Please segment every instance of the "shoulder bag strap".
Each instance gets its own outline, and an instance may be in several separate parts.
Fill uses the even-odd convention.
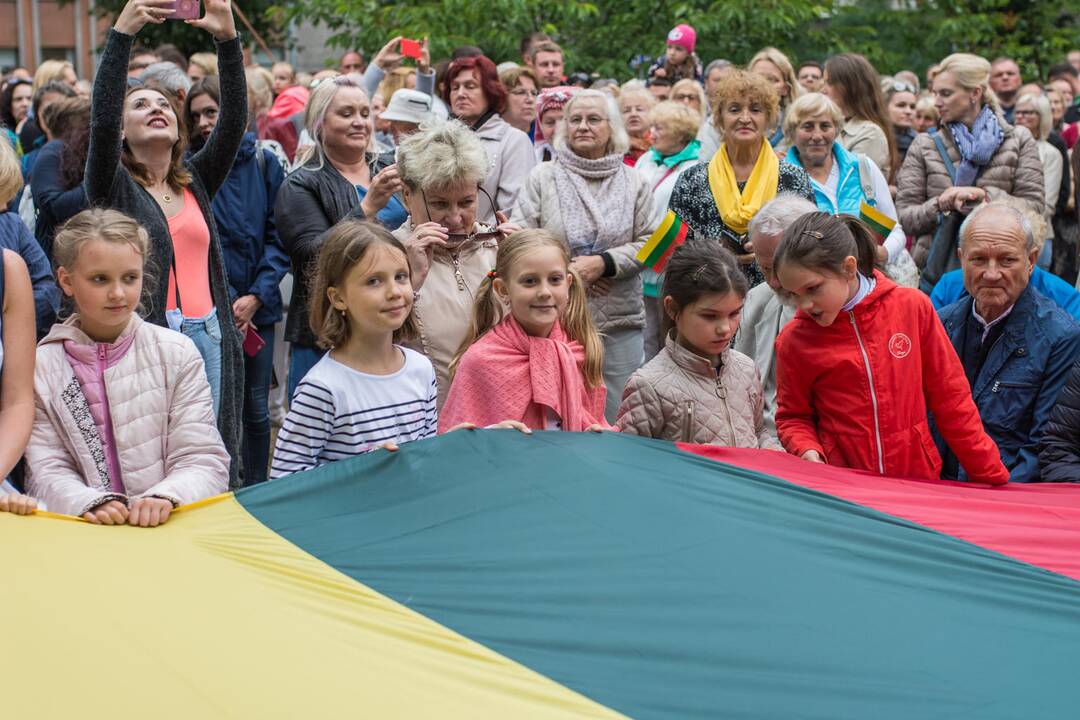
[[[940,133],[933,133],[932,137],[938,151],[945,165],[951,181],[955,186],[956,178],[956,168],[948,153]]]

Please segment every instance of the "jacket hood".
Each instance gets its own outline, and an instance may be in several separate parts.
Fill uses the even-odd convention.
[[[305,110],[310,94],[310,90],[298,85],[287,88],[275,99],[273,105],[267,115],[272,119],[287,118],[296,113]]]
[[[54,324],[45,338],[38,343],[38,347],[43,347],[51,344],[69,342],[81,345],[93,346],[98,344],[86,334],[80,327],[80,317],[78,313],[74,313],[62,323]],[[133,313],[127,326],[113,344],[119,343],[122,339],[134,334],[138,327],[143,321],[137,313]]]

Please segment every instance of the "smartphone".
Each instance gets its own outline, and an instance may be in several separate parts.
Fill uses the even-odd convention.
[[[175,20],[197,19],[201,17],[201,5],[200,0],[176,0],[173,12],[168,19]]]
[[[266,343],[255,328],[253,326],[249,326],[246,331],[242,346],[245,353],[251,357],[255,356],[265,347]]]

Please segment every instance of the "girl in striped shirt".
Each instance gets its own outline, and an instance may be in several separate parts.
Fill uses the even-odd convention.
[[[434,436],[437,430],[436,381],[433,365],[426,357],[397,343],[415,335],[415,322],[412,314],[413,292],[405,247],[381,226],[369,222],[343,221],[330,231],[319,254],[309,320],[321,346],[329,350],[299,384],[277,439],[271,474],[273,479],[380,448],[397,449],[397,444]]]

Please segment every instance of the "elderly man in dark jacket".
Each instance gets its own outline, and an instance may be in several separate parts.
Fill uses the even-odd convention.
[[[987,433],[995,440],[1013,482],[1039,482],[1038,447],[1044,428],[1070,370],[1080,351],[1080,326],[1070,316],[1028,284],[1037,253],[1030,225],[1022,213],[1007,204],[994,202],[980,207],[968,217],[961,229],[959,254],[964,274],[964,285],[969,296],[941,309],[939,315],[962,362]],[[965,479],[954,457],[938,436],[938,444],[944,461],[943,476],[950,479]]]

